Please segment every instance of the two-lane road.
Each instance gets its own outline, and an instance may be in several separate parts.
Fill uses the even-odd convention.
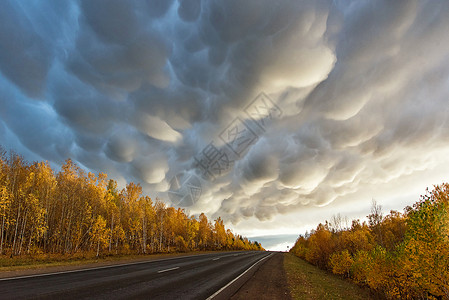
[[[48,299],[144,299],[204,299],[208,298],[257,262],[271,254],[268,252],[232,252],[212,254],[205,254],[135,263],[48,274],[35,275],[12,278],[0,279],[0,299],[25,299],[29,298]]]

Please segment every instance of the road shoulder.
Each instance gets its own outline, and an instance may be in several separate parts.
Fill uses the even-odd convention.
[[[275,253],[270,258],[259,267],[253,275],[231,298],[233,300],[246,299],[274,299],[287,300],[291,299],[288,287],[286,276],[283,265],[284,255],[283,253]]]

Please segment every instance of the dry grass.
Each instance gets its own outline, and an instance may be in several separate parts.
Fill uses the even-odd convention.
[[[339,277],[320,269],[297,257],[290,253],[287,253],[284,258],[284,265],[291,294],[293,299],[358,299],[362,300],[369,299],[374,299],[371,295],[369,291]]]

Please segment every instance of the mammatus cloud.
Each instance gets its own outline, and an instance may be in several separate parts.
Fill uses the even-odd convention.
[[[267,221],[279,216],[350,199],[354,193],[371,198],[369,192],[375,186],[393,184],[400,178],[449,164],[449,41],[446,37],[449,26],[449,2],[441,1],[211,1],[192,0],[174,1],[97,1],[4,2],[0,11],[0,136],[3,146],[25,154],[31,159],[44,159],[60,165],[68,156],[90,170],[105,172],[123,184],[127,181],[139,181],[150,195],[160,195],[167,200],[171,179],[181,172],[201,174],[195,158],[211,145],[222,150],[226,149],[224,138],[234,121],[251,128],[255,136],[244,152],[232,155],[232,167],[212,179],[201,179],[201,197],[189,208],[192,213],[203,211],[236,223],[249,217]],[[245,110],[262,91],[283,112],[267,126],[259,127]]]

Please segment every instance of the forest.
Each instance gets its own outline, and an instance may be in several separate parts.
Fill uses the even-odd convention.
[[[413,205],[405,208],[404,213],[393,211],[384,216],[380,205],[373,201],[371,212],[367,217],[367,221],[353,220],[351,226],[345,226],[345,218],[339,214],[334,216],[331,220],[319,225],[309,233],[299,236],[291,252],[312,264],[354,281],[358,284],[371,288],[376,295],[388,299],[449,299],[449,183],[444,183],[429,190]]]
[[[116,182],[102,173],[97,175],[85,171],[69,159],[63,165],[59,172],[53,171],[48,162],[27,162],[19,154],[0,152],[0,254],[9,256],[41,254],[58,254],[69,255],[77,253],[94,253],[98,256],[105,254],[143,254],[177,252],[215,250],[264,250],[258,242],[253,242],[226,229],[222,219],[218,218],[212,223],[203,212],[197,217],[188,215],[185,210],[168,206],[159,200],[154,201],[148,196],[144,195],[140,184],[128,183],[125,188],[119,190]]]

